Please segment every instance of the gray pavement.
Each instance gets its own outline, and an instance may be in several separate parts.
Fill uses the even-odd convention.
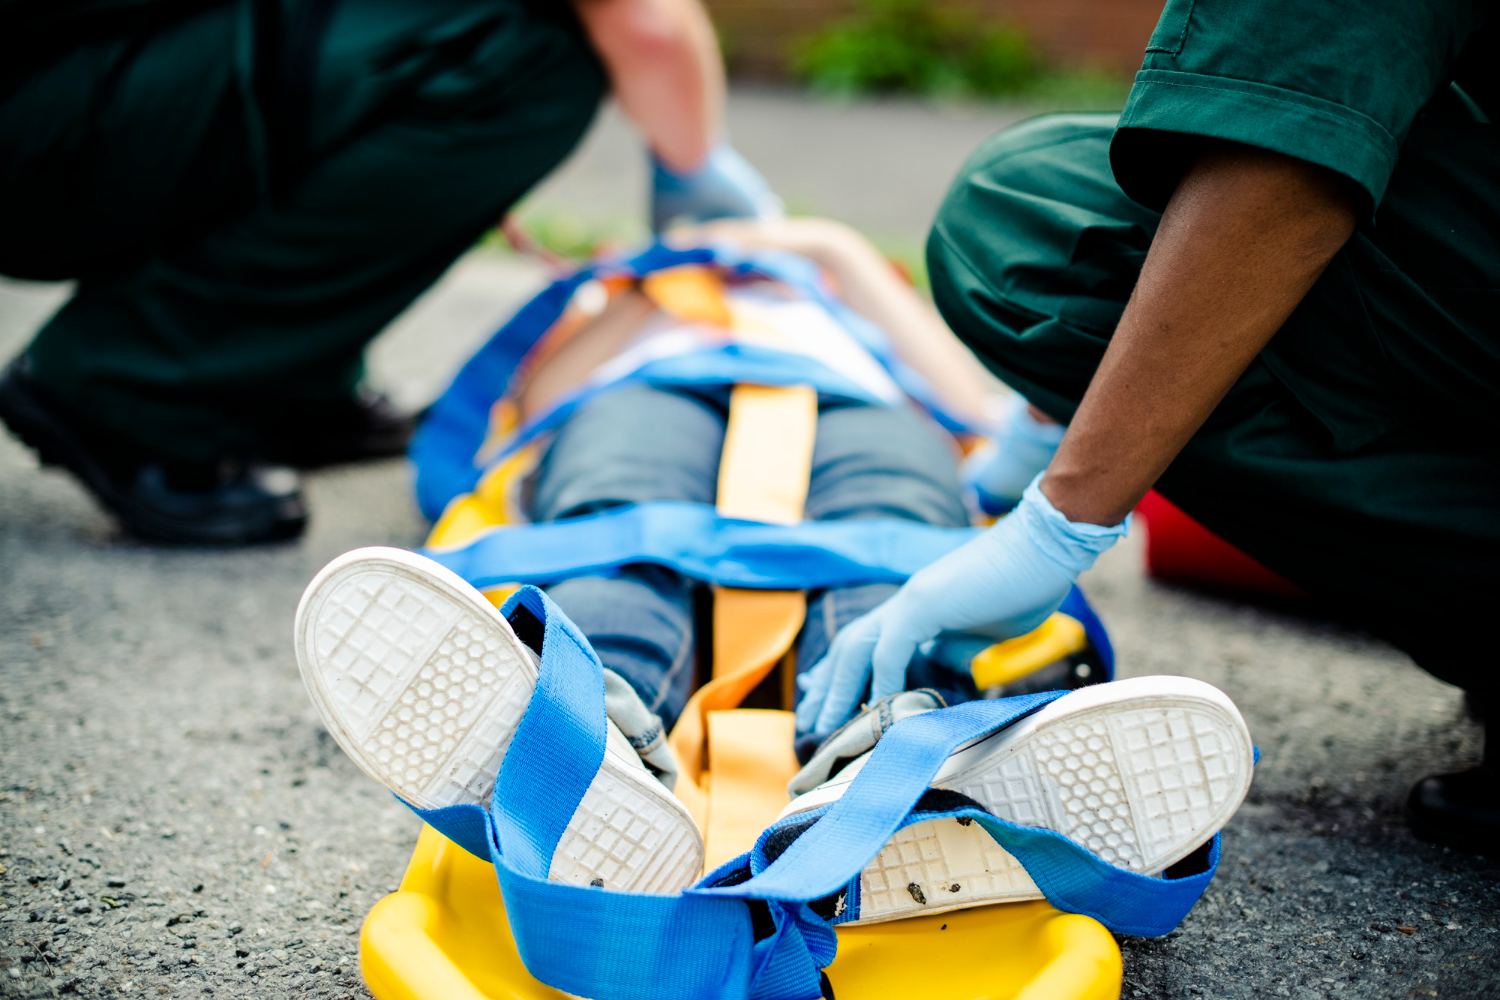
[[[73,483],[0,435],[0,996],[365,997],[356,969],[357,931],[364,912],[398,881],[417,828],[412,816],[350,765],[320,729],[298,681],[289,638],[299,590],[324,561],[357,544],[417,545],[424,534],[400,461],[310,475],[314,524],[300,543],[241,552],[159,551],[123,538]],[[1400,803],[1408,785],[1423,773],[1474,763],[1480,742],[1456,694],[1374,639],[1313,617],[1248,607],[1157,585],[1143,576],[1138,535],[1105,558],[1084,584],[1114,633],[1124,674],[1184,673],[1222,685],[1241,705],[1264,755],[1249,801],[1226,831],[1222,872],[1180,930],[1162,941],[1125,940],[1126,997],[1500,997],[1500,865],[1416,843],[1400,825]],[[990,110],[825,105],[758,93],[735,99],[731,121],[739,141],[788,195],[890,238],[917,242],[949,175],[976,140],[1017,114]],[[430,397],[450,370],[543,276],[515,258],[473,254],[391,328],[372,352],[373,372],[410,401]],[[603,217],[645,182],[624,133],[609,116],[575,162],[535,199],[541,207]],[[67,292],[63,287],[0,283],[0,357],[13,353]]]
[[[854,102],[789,96],[785,92],[752,88],[735,93],[727,120],[735,145],[756,164],[793,212],[828,215],[858,226],[867,236],[904,253],[920,251],[935,211],[959,165],[985,137],[1036,112],[1032,109],[997,105],[957,103],[936,105],[895,98]],[[642,234],[647,185],[646,161],[622,116],[607,109],[570,163],[538,188],[526,206],[526,212],[567,219],[588,219],[603,227]]]

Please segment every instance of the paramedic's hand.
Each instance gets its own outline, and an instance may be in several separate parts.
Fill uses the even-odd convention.
[[[829,735],[857,710],[867,684],[871,685],[870,702],[904,689],[908,664],[920,645],[944,632],[985,627],[1007,637],[1023,635],[1040,625],[1059,606],[1079,574],[1128,530],[1129,518],[1115,527],[1069,522],[1039,490],[1040,475],[1027,488],[1014,512],[973,540],[916,573],[889,601],[839,631],[824,659],[798,680],[804,692],[795,714],[798,734]]]
[[[711,150],[704,164],[692,173],[675,173],[653,155],[652,225],[654,232],[660,233],[671,224],[680,222],[697,223],[726,218],[750,218],[773,219],[782,216],[782,204],[764,179],[747,160],[727,144],[720,144]]]

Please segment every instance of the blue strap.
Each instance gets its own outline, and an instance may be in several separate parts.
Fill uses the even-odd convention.
[[[744,383],[771,386],[811,385],[821,396],[885,405],[889,404],[861,385],[815,359],[751,344],[730,343],[648,362],[624,377],[587,384],[561,398],[552,408],[519,428],[491,458],[491,465],[564,423],[579,407],[602,392],[631,382],[669,388],[728,386]]]
[[[970,702],[939,711],[923,713],[900,721],[883,736],[849,788],[814,825],[762,871],[739,885],[691,890],[743,898],[778,899],[808,902],[829,896],[845,886],[852,874],[862,871],[901,826],[941,766],[958,746],[1028,715],[1066,692],[1041,692],[999,700]]]
[[[582,575],[608,574],[627,564],[652,563],[671,568],[691,578],[726,586],[759,589],[807,589],[872,582],[899,582],[974,537],[980,529],[939,527],[895,518],[876,518],[781,525],[724,518],[711,505],[679,501],[656,501],[624,506],[562,521],[493,529],[458,547],[425,549],[422,553],[449,568],[481,590],[509,583],[546,584]]]
[[[980,529],[938,527],[900,519],[882,518],[776,525],[723,518],[710,505],[676,501],[656,501],[618,507],[565,521],[492,529],[461,546],[423,551],[480,589],[514,583],[547,584],[583,575],[608,575],[629,564],[655,562],[691,578],[720,585],[756,589],[810,589],[874,582],[899,582],[974,536]],[[1106,629],[1076,586],[1066,596],[1059,610],[1079,621],[1100,657],[1104,681],[1114,677],[1114,655]]]
[[[531,975],[567,993],[607,1000],[692,1000],[717,996],[730,1000],[811,1000],[819,995],[817,969],[833,957],[827,946],[816,953],[802,940],[802,927],[778,911],[777,933],[755,942],[749,912],[743,901],[687,895],[665,896],[636,894],[550,882],[546,878],[559,839],[603,759],[605,734],[603,682],[599,661],[584,637],[540,590],[527,586],[511,597],[501,611],[513,621],[526,614],[541,626],[542,642],[537,687],[506,753],[489,810],[472,805],[418,812],[424,820],[468,850],[494,862],[517,950]]]
[[[602,762],[606,736],[603,669],[589,642],[540,590],[528,587],[514,593],[501,609],[508,619],[524,609],[543,627],[542,655],[547,659],[546,669],[539,669],[537,685],[504,758],[494,789],[491,811],[509,869],[545,881],[557,843]]]
[[[1027,871],[1047,899],[1059,909],[1093,916],[1115,933],[1160,937],[1175,928],[1203,893],[1216,870],[1219,854],[1218,836],[1211,843],[1206,870],[1181,878],[1155,878],[1112,866],[1057,832],[1003,821],[982,809],[968,806],[933,813],[913,810],[946,758],[961,745],[1013,723],[1066,693],[1048,692],[991,701],[977,701],[904,719],[884,735],[846,793],[822,813],[790,817],[765,831],[750,856],[753,878],[733,886],[696,886],[692,893],[811,902],[850,887],[863,869],[899,829],[916,822],[941,817],[965,817],[980,823]],[[818,820],[773,861],[766,862],[766,845],[781,828],[806,820],[812,815]]]

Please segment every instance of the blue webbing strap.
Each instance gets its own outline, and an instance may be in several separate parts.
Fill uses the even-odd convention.
[[[697,1000],[703,996],[735,1000],[809,1000],[819,995],[817,964],[794,922],[778,917],[776,933],[757,943],[744,901],[684,895],[643,895],[547,881],[554,850],[599,766],[604,753],[605,719],[601,666],[587,641],[544,594],[529,586],[511,597],[501,611],[509,618],[524,610],[541,624],[543,636],[537,687],[503,761],[489,811],[472,805],[418,812],[424,820],[465,848],[494,862],[516,947],[529,972],[540,981],[571,994],[607,1000]]]
[[[508,583],[546,584],[582,575],[608,574],[629,563],[652,563],[671,568],[691,578],[726,586],[756,589],[806,589],[874,582],[899,582],[974,537],[980,529],[939,527],[895,518],[876,518],[781,525],[725,518],[712,505],[681,501],[651,501],[560,521],[491,529],[459,547],[423,549],[423,554],[448,567],[480,590]]]
[[[423,551],[481,590],[511,583],[544,585],[583,575],[609,575],[625,565],[646,562],[666,566],[691,578],[719,585],[755,589],[810,589],[875,582],[899,582],[974,536],[980,529],[938,527],[891,517],[778,525],[724,518],[710,505],[679,501],[651,501],[556,522],[494,528],[459,546]],[[1073,587],[1058,610],[1078,620],[1100,657],[1105,681],[1113,677],[1114,654],[1106,630],[1078,588]]]
[[[991,701],[977,701],[904,719],[884,735],[848,790],[779,856],[767,864],[765,846],[778,829],[817,814],[789,817],[763,833],[750,857],[753,878],[732,886],[701,886],[692,893],[806,902],[831,895],[849,884],[848,868],[860,872],[898,829],[913,823],[941,817],[970,818],[979,823],[1023,866],[1049,901],[1061,910],[1092,916],[1114,932],[1145,936],[1162,936],[1176,927],[1206,889],[1220,859],[1218,835],[1212,840],[1205,870],[1185,877],[1168,879],[1142,875],[1110,865],[1059,833],[1010,823],[974,806],[928,813],[912,811],[946,758],[961,745],[1013,723],[1066,692],[1047,692]]]
[[[992,701],[969,702],[940,711],[923,713],[898,722],[881,739],[847,791],[801,836],[767,867],[739,885],[691,890],[745,898],[782,899],[809,902],[831,895],[848,883],[847,867],[858,873],[867,865],[902,824],[947,758],[962,744],[1020,718],[1066,693],[1057,690]]]
[[[583,404],[603,392],[630,383],[687,388],[749,384],[771,386],[811,385],[820,395],[860,401],[875,405],[890,405],[870,391],[816,359],[751,344],[730,343],[649,361],[629,374],[616,379],[588,383],[561,398],[551,409],[520,427],[490,461],[498,461],[562,424]]]
[[[607,732],[602,665],[587,640],[541,591],[529,587],[512,595],[501,610],[507,619],[524,609],[544,628],[540,654],[548,659],[546,669],[539,669],[537,685],[508,748],[494,786],[492,808],[498,838],[511,869],[536,878],[546,879],[554,851],[566,827],[603,760]]]

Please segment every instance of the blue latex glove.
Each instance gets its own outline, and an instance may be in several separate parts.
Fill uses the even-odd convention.
[[[688,174],[674,173],[653,155],[652,230],[659,233],[674,222],[700,223],[722,218],[780,218],[783,205],[756,169],[728,144],[721,144],[711,150],[704,164],[697,170]]]
[[[1025,490],[1015,511],[981,535],[914,574],[890,600],[839,631],[825,657],[798,680],[804,692],[795,714],[798,734],[829,735],[856,712],[867,684],[871,684],[870,702],[904,689],[907,665],[920,646],[944,632],[981,628],[1009,638],[1034,630],[1056,610],[1080,574],[1129,529],[1129,517],[1115,528],[1071,522],[1040,492],[1038,475]]]
[[[961,478],[976,508],[983,514],[998,515],[1015,507],[1028,484],[1049,465],[1066,431],[1065,425],[1039,421],[1030,414],[1028,401],[1017,394],[1006,401],[1001,424],[993,440],[975,451],[962,465]]]

